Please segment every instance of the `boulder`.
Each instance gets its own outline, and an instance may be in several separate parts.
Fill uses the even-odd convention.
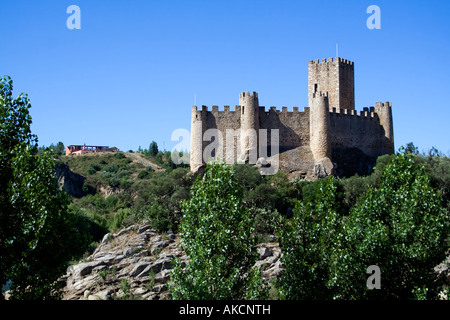
[[[67,193],[77,198],[83,197],[87,193],[83,189],[83,184],[86,179],[85,177],[75,173],[70,170],[68,164],[60,164],[56,166],[56,174],[58,186],[60,190],[64,190]]]
[[[272,254],[272,253],[268,248],[264,247],[259,247],[257,250],[257,251],[259,255],[259,259],[261,260],[266,258],[273,255]]]
[[[135,276],[141,275],[139,274],[150,265],[151,265],[151,262],[148,262],[144,261],[136,264],[132,270],[129,275],[132,277],[137,277]]]
[[[314,173],[318,178],[322,178],[334,174],[334,170],[335,166],[334,165],[328,157],[326,157],[315,161],[314,168]]]

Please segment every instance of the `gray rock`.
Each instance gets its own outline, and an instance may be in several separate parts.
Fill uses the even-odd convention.
[[[265,158],[261,157],[259,159],[258,157],[256,164],[255,164],[257,168],[265,168],[270,167],[270,164]]]
[[[134,252],[135,251],[134,248],[130,247],[127,247],[123,249],[123,254],[126,258],[127,257],[131,256]]]
[[[93,274],[88,276],[83,279],[77,278],[78,279],[73,279],[73,283],[69,278],[68,284],[68,288],[74,290],[80,290],[93,287],[98,279],[98,276],[95,274]]]
[[[111,292],[109,289],[105,289],[105,290],[100,291],[94,294],[90,294],[87,298],[89,299],[87,300],[110,300],[111,298]]]
[[[131,278],[132,277],[136,277],[138,275],[152,263],[144,261],[136,264],[130,273]]]
[[[95,261],[91,262],[81,263],[73,267],[73,274],[74,278],[79,277],[83,277],[91,273],[94,268],[99,266],[102,265],[106,264],[105,261],[99,260],[101,261]]]
[[[138,234],[140,234],[144,232],[145,231],[149,230],[151,227],[150,225],[147,225],[139,227],[138,232]]]
[[[157,284],[159,285],[155,285],[152,289],[152,291],[160,293],[163,291],[165,291],[167,288],[168,287],[164,284]]]
[[[153,238],[151,242],[153,243],[160,242],[162,238],[160,237],[162,236],[157,236]]]
[[[166,269],[156,274],[154,279],[155,283],[159,283],[162,284],[167,283],[170,279],[170,275],[171,271]]]
[[[78,198],[82,197],[87,194],[83,189],[83,185],[86,178],[80,175],[75,173],[70,170],[68,164],[62,164],[56,166],[56,174],[58,186],[60,190],[64,190],[67,193],[73,196]]]
[[[335,166],[331,161],[329,158],[323,158],[316,161],[314,167],[314,172],[317,177],[322,178],[331,175],[333,175],[335,170]]]
[[[114,235],[114,238],[116,238],[124,234],[129,232],[135,228],[135,227],[136,226],[132,225],[128,227],[119,231],[118,233]]]
[[[159,272],[155,270],[158,270],[158,266],[152,265],[154,264],[149,264],[141,273],[136,276],[136,278],[143,278],[149,276],[150,272],[156,273]]]
[[[259,259],[265,259],[267,257],[272,256],[272,253],[268,248],[264,247],[259,247],[257,250],[257,251],[259,255]]]

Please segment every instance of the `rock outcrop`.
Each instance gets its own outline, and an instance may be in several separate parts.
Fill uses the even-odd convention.
[[[56,174],[58,187],[63,190],[70,195],[78,198],[87,194],[83,190],[83,184],[86,178],[80,175],[75,173],[70,170],[68,164],[58,164],[56,167]]]
[[[100,244],[90,257],[79,263],[69,267],[65,276],[61,277],[59,281],[63,288],[63,300],[106,300],[127,298],[128,299],[158,300],[171,298],[167,285],[170,280],[170,272],[174,258],[179,258],[183,264],[187,263],[187,257],[178,246],[179,236],[169,232],[165,234],[158,234],[147,225],[133,225],[114,234],[106,234]],[[278,276],[283,270],[280,262],[281,252],[276,242],[258,245],[259,260],[255,263],[260,269],[264,278],[268,281],[273,277]]]

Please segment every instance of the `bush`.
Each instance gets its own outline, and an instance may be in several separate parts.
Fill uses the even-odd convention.
[[[86,193],[89,191],[89,182],[86,180],[83,181],[82,191]]]
[[[111,164],[104,166],[103,171],[104,172],[108,172],[113,173],[117,172],[118,168],[117,165],[113,164]]]
[[[133,224],[135,216],[134,215],[133,211],[129,208],[121,208],[114,214],[114,218],[111,227],[114,230],[118,230],[127,226]]]
[[[116,176],[115,175],[111,177],[108,182],[111,187],[115,188],[119,187],[121,183],[120,179]]]
[[[279,230],[283,227],[285,222],[285,218],[281,215],[279,213],[276,209],[272,210],[264,208],[257,208],[256,213],[254,218],[255,222],[255,232],[259,234],[270,234],[274,235],[278,233]]]
[[[125,158],[125,156],[123,152],[118,152],[114,154],[114,158],[117,159],[121,159]]]
[[[140,171],[137,177],[140,179],[147,179],[149,176],[149,172],[147,170],[144,170]]]

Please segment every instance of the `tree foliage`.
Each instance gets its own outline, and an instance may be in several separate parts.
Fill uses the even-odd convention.
[[[158,153],[158,146],[156,142],[154,141],[152,141],[149,147],[149,155],[155,157]]]
[[[46,151],[38,155],[37,137],[31,134],[31,117],[29,113],[30,103],[27,95],[21,94],[16,99],[12,97],[13,82],[8,76],[0,80],[0,116],[1,120],[0,143],[0,284],[5,284],[7,280],[12,281],[11,298],[31,299],[52,297],[54,293],[54,284],[58,277],[65,272],[69,260],[75,255],[82,253],[87,240],[80,232],[82,226],[77,226],[77,217],[68,211],[68,199],[65,193],[59,191],[56,186],[55,165],[51,153]]]
[[[287,299],[415,299],[420,298],[437,299],[443,284],[434,271],[434,267],[444,261],[448,247],[449,225],[448,211],[443,206],[442,199],[432,186],[430,177],[422,166],[415,162],[413,153],[405,152],[393,156],[381,172],[380,181],[373,186],[346,212],[342,211],[346,197],[340,199],[336,179],[330,178],[325,182],[321,181],[315,198],[299,203],[294,212],[294,218],[288,222],[282,236],[283,262],[287,268],[279,281],[280,296]],[[366,284],[368,277],[367,268],[372,265],[378,266],[381,271],[381,289],[369,290]]]
[[[378,188],[369,190],[364,198],[352,210],[337,241],[342,249],[336,251],[336,262],[332,265],[333,285],[340,288],[338,298],[357,299],[375,298],[416,299],[416,292],[426,292],[426,299],[436,299],[443,283],[437,280],[433,268],[444,260],[448,244],[449,227],[448,220],[448,213],[442,205],[442,199],[431,186],[430,178],[422,166],[415,164],[413,153],[400,153],[393,158],[383,171],[381,182]],[[381,290],[367,290],[366,285],[367,276],[366,272],[368,265],[377,265],[381,271]]]
[[[253,268],[257,258],[256,245],[256,239],[253,235],[253,223],[250,213],[243,205],[240,185],[235,177],[232,167],[217,163],[209,163],[206,168],[204,176],[197,179],[191,191],[191,197],[189,201],[184,201],[182,207],[183,217],[180,226],[181,246],[187,255],[189,263],[183,268],[178,261],[171,276],[172,282],[170,286],[172,294],[175,299],[246,299],[265,298],[268,290],[263,286],[263,281],[258,269]]]
[[[284,299],[332,299],[332,291],[328,288],[329,276],[329,267],[332,262],[332,255],[335,245],[333,241],[337,236],[341,220],[340,205],[337,195],[338,182],[332,177],[320,181],[315,198],[302,202],[298,202],[294,210],[294,216],[286,225],[280,236],[281,248],[283,253],[282,262],[286,269],[278,280],[280,291],[280,297]]]

